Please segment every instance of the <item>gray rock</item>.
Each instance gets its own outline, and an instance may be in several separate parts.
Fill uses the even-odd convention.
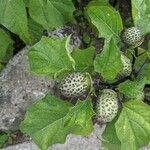
[[[48,78],[35,75],[31,74],[29,70],[29,67],[27,59],[27,54],[28,48],[26,47],[13,58],[8,64],[5,69],[1,72],[0,77],[0,130],[17,130],[21,121],[22,120],[25,113],[27,107],[32,103],[39,98],[43,97],[47,91],[48,91],[52,88],[54,83],[50,80]]]
[[[90,135],[87,137],[83,137],[75,135],[68,135],[66,140],[65,144],[57,144],[49,148],[49,150],[102,150],[104,149],[100,148],[100,141],[98,137],[99,137],[103,130],[104,129],[97,125],[95,127],[95,131]],[[8,147],[2,150],[39,150],[37,146],[32,142],[24,142],[24,143],[13,146]]]

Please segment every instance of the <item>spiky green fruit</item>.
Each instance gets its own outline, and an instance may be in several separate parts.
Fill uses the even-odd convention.
[[[72,73],[64,77],[64,79],[62,79],[59,85],[59,87],[61,94],[62,95],[69,98],[74,98],[81,97],[87,94],[90,90],[92,86],[92,81],[89,74],[87,73],[73,72],[75,73]]]
[[[114,119],[117,114],[118,110],[118,102],[117,93],[114,91],[110,89],[106,89],[102,90],[102,91],[99,97],[98,98],[98,99],[96,107],[96,111],[97,119],[100,123],[105,123],[110,122]]]
[[[136,27],[131,27],[126,29],[125,29],[123,33],[122,34],[122,38],[124,43],[133,48],[140,46],[143,42],[144,40],[144,38],[141,31]]]
[[[132,71],[132,64],[129,58],[128,59],[125,55],[121,54],[121,60],[123,65],[123,69],[120,74],[120,75],[125,77],[130,75]]]

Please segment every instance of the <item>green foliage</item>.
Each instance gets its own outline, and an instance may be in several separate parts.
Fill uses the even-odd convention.
[[[121,143],[117,136],[115,126],[115,124],[118,119],[119,114],[120,115],[118,112],[118,116],[114,117],[116,118],[112,120],[114,121],[108,123],[105,129],[105,130],[102,135],[102,147],[104,147],[110,150],[120,150],[121,148]]]
[[[72,2],[69,0],[35,0],[37,1],[30,0],[28,6],[29,8],[29,12],[31,16],[34,20],[40,24],[46,29],[50,30],[55,27],[55,28],[58,27],[62,26],[70,20],[72,19],[72,16],[73,12],[75,9]]]
[[[27,44],[34,44],[39,41],[41,37],[43,34],[44,29],[52,30],[54,28],[62,26],[66,23],[73,19],[73,12],[75,9],[72,2],[69,0],[61,0],[57,1],[51,0],[38,0],[34,1],[30,0],[0,0],[0,24],[2,25],[12,32],[16,34]],[[26,11],[26,7],[28,7],[28,11]]]
[[[31,71],[41,74],[47,75],[51,77],[53,77],[57,75],[59,73],[65,71],[69,71],[73,70],[75,63],[66,47],[66,38],[60,39],[56,38],[52,38],[42,37],[41,41],[34,45],[29,51],[29,59]]]
[[[119,34],[123,28],[122,23],[121,17],[120,16],[118,12],[112,8],[113,7],[107,6],[104,2],[104,4],[97,6],[91,6],[87,8],[87,12],[89,17],[90,17],[92,24],[96,26],[99,33],[99,37],[104,37],[102,38],[108,39],[112,36],[115,40],[119,40]]]
[[[9,137],[8,134],[4,133],[0,133],[0,148],[4,147],[3,146],[7,141]]]
[[[47,150],[48,147],[53,144],[58,143],[64,143],[67,135],[70,133],[82,135],[86,135],[90,133],[93,129],[91,117],[92,117],[94,113],[92,109],[92,104],[90,99],[88,99],[84,101],[78,101],[78,102],[75,106],[71,106],[68,102],[64,101],[62,101],[58,98],[55,97],[51,95],[47,95],[46,97],[32,105],[28,110],[25,119],[21,124],[21,130],[31,136],[37,145],[43,150]]]
[[[149,63],[150,57],[150,50],[148,46],[148,50],[145,50],[141,48],[138,48],[138,55],[139,55],[136,59],[134,65],[134,69],[138,76],[138,77],[142,78],[141,77],[143,78],[144,76],[147,80],[146,84],[150,84],[150,75],[149,77],[150,71],[150,61]]]
[[[108,0],[93,0],[89,2],[88,7],[95,6],[100,6],[105,5],[103,6],[108,5]]]
[[[139,53],[140,56],[137,57],[134,64],[134,70],[137,72],[141,70],[143,66],[144,62],[145,64],[148,58],[148,54],[145,50],[140,48],[140,49],[137,50],[142,51],[141,54],[142,52],[141,56]]]
[[[121,52],[120,52],[118,47],[113,38],[111,37],[109,40],[105,41],[105,43],[104,48],[102,52],[96,56],[94,63],[94,67],[96,72],[101,73],[101,75],[102,75],[104,79],[109,80],[114,80],[118,74],[123,69],[123,65],[121,61]]]
[[[4,68],[4,64],[3,66],[0,62],[0,71]]]
[[[139,27],[143,32],[143,34],[146,34],[150,32],[150,23],[149,25],[150,19],[150,0],[131,0],[132,6],[132,14],[134,22],[134,25]]]
[[[0,29],[0,62],[6,62],[12,57],[13,49],[13,42],[11,38],[7,32],[6,32],[2,29]]]
[[[145,78],[138,78],[133,81],[129,80],[127,80],[124,82],[120,84],[119,85],[119,91],[129,98],[137,98],[137,97],[139,94],[140,92],[141,94],[147,81],[148,80],[144,77]]]
[[[94,62],[93,60],[95,51],[94,47],[90,47],[88,48],[83,50],[77,49],[74,50],[71,54],[76,63],[76,70],[79,71],[83,71],[90,72],[94,70]]]
[[[150,139],[150,125],[149,127],[150,121],[149,117],[150,113],[150,106],[147,105],[143,102],[139,100],[131,100],[123,104],[123,108],[120,115],[117,116],[112,122],[108,123],[104,132],[102,136],[102,145],[110,150],[115,150],[113,149],[120,150],[124,150],[128,149],[132,150],[136,150],[149,143]]]
[[[150,84],[150,63],[146,63],[142,68],[140,73],[139,74],[140,77],[145,77],[147,79],[146,84]]]
[[[13,42],[9,34],[2,29],[0,27],[0,70],[3,68],[3,64],[4,64],[7,63],[8,60],[12,57],[13,53]],[[1,63],[2,63],[3,63],[2,65]]]
[[[25,5],[23,1],[24,0],[0,0],[0,23],[12,32],[18,34],[22,40],[29,44],[31,43],[31,39],[28,30],[28,23],[26,13]]]
[[[38,40],[39,42],[43,34],[44,29],[40,24],[36,23],[33,19],[29,18],[28,19],[28,28],[32,42],[32,44],[34,44],[38,42]]]
[[[115,125],[116,130],[117,134],[118,137],[121,142],[121,150],[125,150],[129,149],[132,150],[136,150],[148,144],[149,144],[150,140],[150,106],[149,106],[143,102],[138,100],[130,100],[130,101],[124,104],[123,103],[123,108],[118,120]]]

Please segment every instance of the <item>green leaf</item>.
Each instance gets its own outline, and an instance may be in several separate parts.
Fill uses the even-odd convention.
[[[4,67],[4,65],[0,63],[0,72]]]
[[[21,124],[20,127],[23,132],[26,133],[32,137],[35,142],[41,149],[45,150],[49,147],[48,146],[58,142],[62,143],[66,140],[65,139],[66,134],[64,130],[63,132],[64,125],[65,127],[64,121],[62,118],[67,114],[70,108],[70,104],[55,97],[50,95],[47,95],[46,97],[39,101],[38,101],[29,107],[26,114],[25,119]]]
[[[70,21],[73,17],[73,12],[75,9],[73,4],[72,1],[68,0],[35,0],[37,1],[30,0],[28,5],[29,9],[29,13],[30,13],[32,19],[33,19],[40,24],[45,28],[49,30],[55,27],[55,28],[58,27],[63,26],[66,22]]]
[[[134,65],[134,69],[136,72],[138,76],[138,78],[145,78],[143,77],[147,78],[147,80],[146,84],[150,84],[150,61],[149,63],[150,57],[150,49],[148,45],[148,50],[145,50],[141,48],[138,48],[139,54],[139,55],[136,59]]]
[[[123,108],[119,118],[115,125],[116,130],[117,134],[118,137],[121,142],[121,150],[136,150],[140,148],[149,144],[150,140],[150,106],[141,101],[137,100],[131,100],[129,101],[123,105]]]
[[[137,73],[138,72],[143,68],[141,67],[145,67],[142,65],[144,65],[148,58],[148,53],[147,52],[143,52],[143,54],[142,54],[136,58],[134,65],[134,69]],[[138,50],[143,50],[141,48]]]
[[[94,66],[94,58],[93,60],[95,51],[94,47],[90,47],[88,48],[83,50],[77,49],[74,50],[71,54],[73,58],[74,59],[76,64],[75,67],[77,71],[84,71],[88,72],[87,71],[89,72],[93,70]]]
[[[25,4],[25,5],[27,8],[29,4],[29,0],[23,0]]]
[[[147,81],[146,77],[141,78],[143,77],[139,78],[138,78],[133,81],[129,80],[127,80],[124,82],[120,84],[119,85],[119,91],[125,95],[129,98],[137,98],[137,97],[139,94],[140,92],[141,94]]]
[[[150,63],[148,63],[144,64],[144,65],[140,71],[138,75],[138,77],[143,78],[145,77],[147,79],[146,84],[150,84]]]
[[[34,44],[40,41],[40,40],[43,35],[44,28],[39,24],[34,21],[33,19],[29,18],[28,19],[28,26],[30,35],[32,42],[32,44]]]
[[[35,143],[43,150],[47,150],[48,147],[56,143],[64,143],[67,135],[71,133],[83,135],[87,135],[88,134],[93,130],[93,126],[92,123],[89,127],[89,122],[91,122],[91,117],[93,116],[93,112],[91,100],[88,99],[84,101],[80,101],[73,107],[67,102],[61,100],[51,95],[47,95],[46,97],[32,105],[27,111],[25,118],[25,120],[21,123],[20,127],[23,132],[26,133],[31,136]]]
[[[96,72],[101,73],[101,75],[102,75],[104,79],[109,80],[114,80],[120,71],[122,70],[123,66],[121,59],[121,54],[117,46],[117,45],[112,37],[109,40],[105,41],[105,43],[104,48],[102,52],[96,56],[96,58],[94,62],[94,67]]]
[[[107,2],[110,0],[93,0],[89,2],[87,6],[87,7],[96,6],[106,6],[110,3]]]
[[[0,148],[4,147],[3,146],[7,141],[9,137],[8,134],[2,133],[0,133]]]
[[[9,33],[8,35],[4,30],[0,28],[0,62],[6,63],[13,55],[13,42],[10,36],[9,37]]]
[[[87,12],[89,17],[90,17],[92,24],[96,26],[98,30],[99,34],[99,37],[102,37],[107,39],[111,37],[109,36],[113,36],[113,37],[116,41],[121,38],[119,38],[119,33],[122,31],[123,27],[121,18],[118,12],[110,6],[107,6],[102,4],[101,6],[92,6],[87,8]]]
[[[64,38],[54,38],[42,37],[42,39],[30,49],[28,54],[31,71],[41,74],[50,76],[51,77],[56,77],[57,74],[62,72],[65,71],[69,71],[73,70],[75,63],[70,54],[66,48],[66,39],[67,41],[70,39]]]
[[[86,136],[90,134],[93,130],[94,129],[93,127],[92,118],[95,113],[94,114],[93,107],[91,99],[87,98],[86,100],[82,101],[78,101],[77,104],[73,107],[72,107],[68,113],[65,118],[65,123],[66,121],[67,125],[71,127],[71,129],[70,133],[74,133],[73,134]]]
[[[121,148],[121,143],[118,138],[116,133],[115,124],[117,120],[119,115],[118,113],[118,116],[113,119],[113,121],[108,123],[107,124],[105,130],[102,135],[102,147],[104,147],[110,150],[120,150]]]
[[[90,120],[85,122],[83,127],[83,124],[81,127],[81,125],[77,127],[74,127],[74,128],[71,133],[77,135],[87,136],[88,135],[94,130],[93,126],[93,122],[91,118]]]
[[[134,25],[139,27],[143,32],[145,34],[149,33],[150,31],[150,23],[149,25],[150,19],[150,0],[131,0],[132,6],[132,15],[134,23]]]
[[[22,40],[26,43],[31,44],[31,41],[30,36],[28,31],[28,27],[27,16],[24,2],[22,1],[24,0],[1,0],[0,3],[0,24],[1,24],[7,28],[9,30],[14,33],[19,35]]]

